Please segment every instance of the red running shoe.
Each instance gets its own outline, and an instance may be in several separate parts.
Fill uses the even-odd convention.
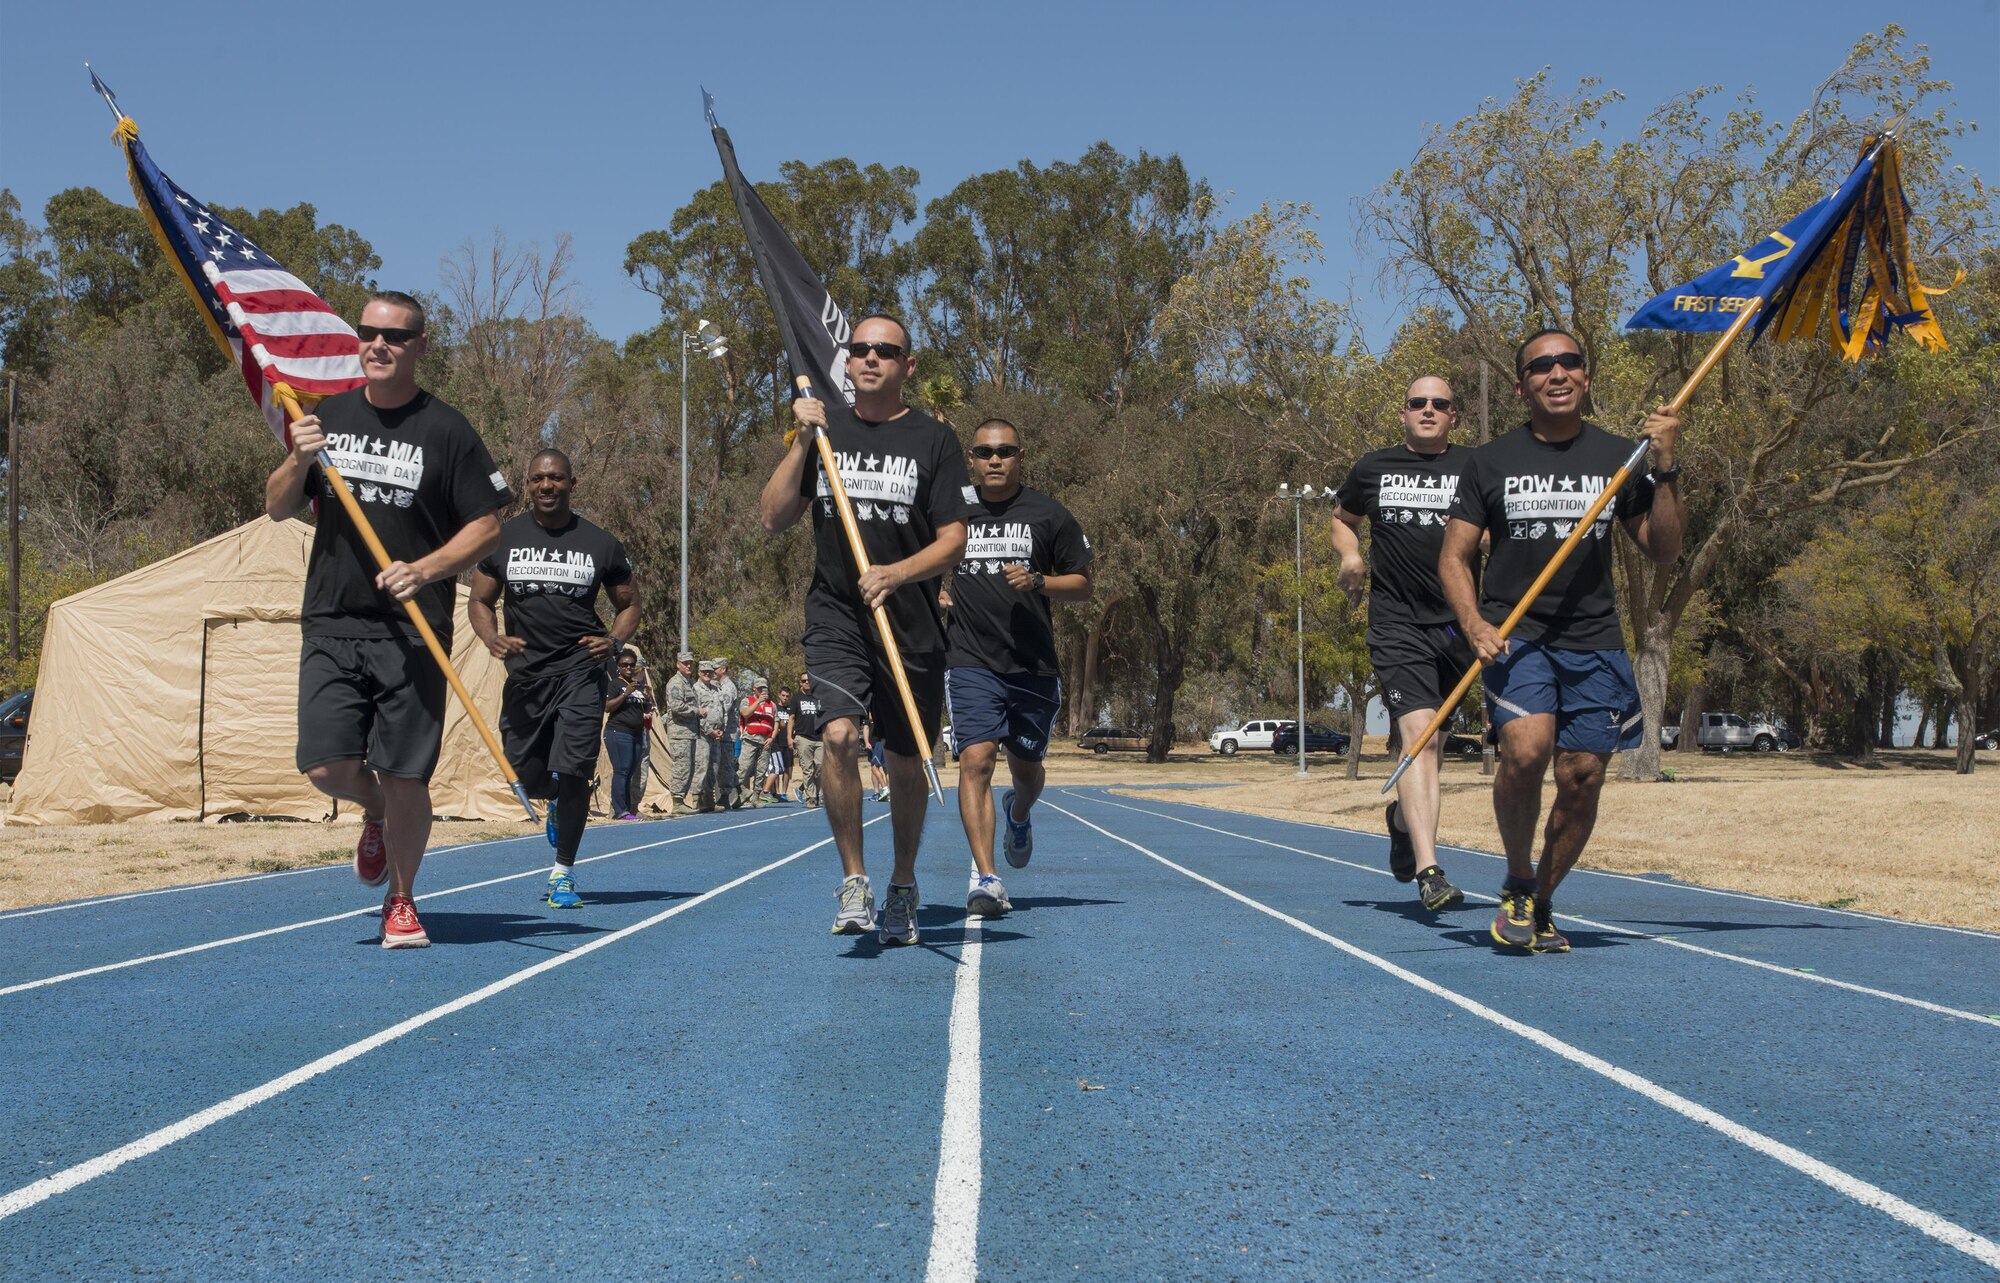
[[[383,885],[387,879],[386,852],[382,821],[364,818],[362,829],[355,851],[353,866],[355,874],[362,884],[373,887]]]
[[[382,921],[381,946],[386,949],[427,947],[430,942],[415,912],[413,900],[409,897],[392,895],[385,900]]]

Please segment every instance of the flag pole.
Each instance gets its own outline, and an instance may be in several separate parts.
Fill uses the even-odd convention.
[[[1628,478],[1651,447],[1650,440],[1642,437],[1605,487],[1499,627],[1498,637],[1505,640]],[[1753,296],[1664,409],[1667,414],[1678,415],[1760,308],[1763,300]],[[1380,792],[1387,795],[1455,710],[1483,666],[1476,662],[1447,696],[1422,734],[1410,745]]]
[[[944,801],[941,784],[898,647],[884,605],[875,605],[872,609],[873,618],[890,663],[891,672],[915,741],[923,750],[921,755],[932,792],[941,805]],[[857,522],[826,431],[814,429],[815,443],[848,544],[857,566],[857,577],[865,575],[873,567],[861,539]],[[800,396],[812,397],[811,379],[801,374],[794,382]]]
[[[418,604],[410,599],[401,604],[500,769],[515,799],[522,805],[530,822],[540,818],[502,747],[475,704]],[[337,497],[381,569],[387,569],[393,561],[343,477],[323,449],[316,457]],[[137,126],[119,108],[112,93],[86,62],[94,86],[120,125],[114,136],[123,147],[130,138],[137,138]],[[294,389],[282,381],[271,386],[285,413],[288,425],[305,415]],[[221,346],[224,358],[233,364],[238,358],[213,324],[207,328]],[[164,238],[165,233],[151,217],[156,235]],[[162,248],[172,259],[172,247],[163,243]],[[147,209],[143,196],[139,202],[143,213]],[[128,167],[132,160],[127,148]]]

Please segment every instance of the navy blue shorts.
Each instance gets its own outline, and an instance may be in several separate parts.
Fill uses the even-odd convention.
[[[1551,714],[1556,717],[1558,748],[1606,755],[1639,747],[1643,740],[1643,726],[1638,693],[1629,659],[1624,649],[1564,650],[1512,639],[1509,653],[1482,670],[1489,718],[1497,727],[1524,715]]]
[[[946,672],[946,701],[951,723],[954,750],[961,752],[969,746],[990,742],[1002,745],[1010,754],[1037,761],[1045,756],[1054,719],[1061,704],[1060,677],[1017,673],[1001,674],[977,667],[951,667]]]

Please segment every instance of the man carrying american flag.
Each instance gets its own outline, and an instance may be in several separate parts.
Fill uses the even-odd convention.
[[[363,807],[363,833],[355,855],[355,874],[368,886],[387,884],[380,941],[384,948],[424,947],[430,943],[414,911],[413,886],[433,820],[429,781],[439,756],[446,694],[445,674],[429,658],[402,603],[415,601],[443,644],[449,648],[457,574],[493,550],[501,538],[499,512],[513,497],[479,436],[462,414],[417,386],[415,366],[426,349],[424,308],[408,294],[384,291],[367,301],[358,329],[364,386],[329,397],[291,425],[290,452],[267,480],[264,509],[273,520],[286,520],[320,499],[302,612],[297,766],[320,791]],[[317,460],[322,449],[352,487],[392,560],[380,571]]]

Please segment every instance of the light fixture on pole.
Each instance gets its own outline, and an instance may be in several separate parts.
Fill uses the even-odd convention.
[[[1308,774],[1306,755],[1308,743],[1308,729],[1306,719],[1306,692],[1303,648],[1305,591],[1303,582],[1302,521],[1303,502],[1317,498],[1332,500],[1336,492],[1331,488],[1317,492],[1310,483],[1296,489],[1282,482],[1277,488],[1277,498],[1295,503],[1295,576],[1297,591],[1297,687],[1298,709],[1296,751],[1298,759],[1298,776],[1303,777]]]
[[[691,334],[683,332],[680,336],[681,427],[680,434],[680,551],[679,584],[679,648],[683,651],[689,650],[688,611],[689,580],[688,567],[689,518],[688,511],[688,356],[690,343],[700,343],[709,359],[718,359],[728,354],[727,340],[720,332],[704,337],[703,333],[711,328],[711,322],[699,318],[696,332]]]

